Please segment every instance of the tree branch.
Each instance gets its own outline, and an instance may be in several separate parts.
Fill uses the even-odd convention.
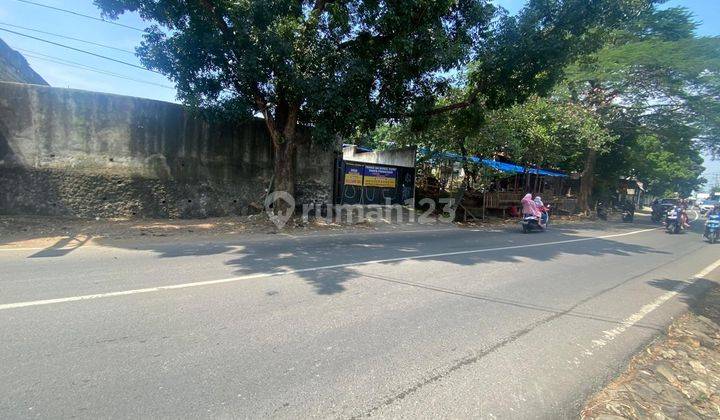
[[[316,1],[313,7],[313,12],[314,12],[319,15],[323,12],[327,4],[330,3],[334,2],[334,0],[316,0]]]
[[[429,117],[439,115],[444,113],[467,108],[477,103],[479,94],[479,90],[473,89],[465,100],[446,105],[441,106],[422,112],[414,112],[391,114],[385,114],[384,117],[389,118],[403,118],[424,116]]]
[[[210,0],[200,0],[201,4],[212,17],[215,23],[236,61],[240,55],[235,48],[235,36],[232,30],[227,24],[222,16]],[[269,110],[267,101],[259,87],[256,85],[252,87],[252,96],[255,104],[262,114],[264,118],[274,146],[276,147],[281,143],[280,134],[275,121]],[[238,93],[242,92],[244,89],[237,77],[233,76],[232,81],[233,85]],[[224,66],[226,71],[234,75],[231,68],[230,64],[226,62]]]
[[[467,108],[475,104],[477,101],[479,93],[476,89],[473,89],[465,100],[447,105],[441,106],[421,114],[421,115],[426,116],[432,116],[441,114],[447,112]]]

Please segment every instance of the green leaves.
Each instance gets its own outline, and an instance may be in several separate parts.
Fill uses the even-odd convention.
[[[720,82],[720,38],[708,38],[696,37],[693,32],[696,24],[687,10],[680,8],[658,10],[653,8],[643,13],[635,20],[607,36],[605,46],[596,53],[583,58],[568,68],[566,88],[568,96],[595,110],[602,116],[603,122],[619,139],[608,152],[598,160],[597,172],[604,187],[613,190],[619,176],[634,176],[646,182],[651,193],[659,196],[671,191],[687,195],[703,182],[700,149],[716,153],[720,150]]]
[[[475,139],[477,143],[490,143],[496,151],[505,153],[513,159],[521,163],[546,167],[554,167],[569,171],[581,171],[583,164],[583,159],[588,148],[600,151],[606,150],[617,138],[609,133],[603,126],[598,116],[585,108],[576,104],[532,97],[527,103],[492,113],[487,124]],[[480,148],[490,148],[486,144]]]
[[[232,1],[226,0],[95,0],[107,16],[115,17],[126,11],[136,11],[145,19],[156,23],[156,29],[147,34],[138,52],[144,64],[165,74],[177,84],[179,97],[191,106],[221,108],[251,114],[267,110],[266,118],[276,121],[280,128],[286,124],[290,109],[297,109],[298,123],[314,127],[317,139],[333,140],[338,134],[346,135],[361,127],[373,127],[381,117],[406,114],[418,104],[432,102],[447,90],[450,77],[442,74],[467,64],[473,48],[493,19],[495,9],[489,0],[346,0],[342,1],[252,0]]]
[[[471,70],[469,78],[471,84],[483,98],[485,105],[490,109],[499,109],[520,102],[533,95],[548,95],[563,77],[566,66],[580,56],[594,51],[603,45],[606,34],[619,26],[627,24],[634,16],[647,10],[652,1],[630,0],[600,0],[589,2],[585,0],[571,0],[539,1],[531,0],[517,16],[510,17],[506,16],[498,20],[496,28],[488,34],[488,41],[477,46],[477,61]]]

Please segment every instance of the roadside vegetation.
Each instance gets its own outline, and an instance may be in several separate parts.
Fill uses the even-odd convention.
[[[652,5],[613,30],[592,32],[592,36],[600,45],[594,52],[580,55],[560,71],[552,86],[537,90],[526,98],[516,98],[509,107],[494,107],[482,102],[463,110],[426,119],[422,123],[387,121],[371,133],[356,136],[360,143],[376,147],[398,142],[469,155],[489,156],[500,153],[524,165],[547,167],[583,174],[579,207],[588,208],[592,196],[601,198],[613,191],[619,178],[636,178],[645,182],[649,194],[656,196],[675,194],[687,196],[703,184],[702,152],[716,156],[720,150],[720,108],[720,38],[695,36],[696,20],[685,8],[662,9],[657,5]],[[468,92],[472,87],[462,87],[437,103],[443,105]],[[471,68],[466,75],[468,86],[474,75]]]
[[[702,183],[701,150],[717,152],[720,39],[696,37],[694,19],[682,8],[662,9],[658,0],[586,0],[530,1],[514,16],[487,0],[329,1],[254,0],[241,2],[227,0],[191,2],[142,0],[94,0],[110,19],[131,10],[154,24],[137,51],[146,67],[164,74],[176,83],[180,100],[192,107],[226,118],[242,119],[262,114],[275,151],[275,189],[294,193],[295,173],[293,164],[296,145],[307,136],[328,146],[343,138],[370,145],[417,144],[434,150],[486,156],[501,152],[520,162],[583,173],[580,207],[587,207],[590,196],[621,176],[636,176],[647,181],[653,194],[671,191],[686,193]]]

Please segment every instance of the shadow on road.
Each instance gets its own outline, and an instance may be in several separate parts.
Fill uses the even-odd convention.
[[[348,281],[364,276],[356,268],[369,263],[395,267],[408,259],[435,261],[459,266],[474,267],[480,272],[485,264],[502,262],[513,263],[528,261],[550,261],[564,255],[599,256],[613,255],[627,258],[630,265],[632,258],[646,254],[666,253],[650,246],[624,242],[620,237],[577,241],[588,235],[599,236],[598,230],[611,226],[625,232],[655,226],[641,220],[634,224],[620,224],[600,225],[592,223],[556,225],[549,232],[526,235],[520,234],[518,226],[507,227],[500,232],[486,232],[467,229],[440,232],[431,230],[422,233],[377,235],[363,233],[340,235],[310,235],[303,238],[269,235],[267,240],[237,241],[230,243],[140,243],[134,242],[120,243],[100,238],[94,241],[102,246],[153,252],[160,258],[189,258],[203,256],[222,255],[216,262],[233,268],[233,274],[240,276],[256,273],[274,273],[291,272],[311,285],[318,295],[331,295],[344,292]],[[62,239],[52,246],[33,254],[28,258],[62,257],[77,249],[91,238],[84,235],[75,235]],[[545,242],[561,242],[544,246]],[[375,272],[385,273],[381,268]]]
[[[64,256],[81,247],[89,241],[91,237],[87,235],[73,235],[68,237],[62,238],[52,245],[36,253],[29,256],[28,258],[37,258],[60,257]]]
[[[527,261],[550,261],[562,255],[574,255],[595,256],[613,255],[631,258],[639,255],[665,252],[643,245],[631,244],[609,239],[596,239],[584,241],[574,241],[582,237],[573,235],[574,229],[566,231],[555,231],[552,236],[511,234],[505,233],[493,237],[495,244],[490,244],[477,240],[483,236],[472,237],[473,232],[467,232],[460,236],[444,235],[440,237],[429,235],[418,236],[409,241],[407,237],[377,238],[372,239],[330,238],[326,241],[309,243],[305,241],[292,244],[272,242],[254,244],[236,252],[226,264],[235,267],[237,276],[260,272],[278,272],[291,271],[313,286],[318,294],[329,295],[344,292],[344,284],[352,279],[364,277],[354,268],[365,264],[397,265],[408,259],[443,262],[452,265],[477,267],[481,271],[484,264],[501,262],[516,263]],[[543,242],[558,242],[571,241],[542,247]]]
[[[706,308],[702,307],[703,303],[707,303],[704,298],[708,291],[720,288],[719,282],[704,278],[700,278],[693,281],[686,281],[667,279],[661,279],[649,281],[649,284],[662,290],[678,292],[678,298],[683,302],[687,304],[692,312],[701,315],[705,315]],[[713,305],[718,307],[713,315],[710,316],[713,321],[720,323],[720,302],[713,302]]]

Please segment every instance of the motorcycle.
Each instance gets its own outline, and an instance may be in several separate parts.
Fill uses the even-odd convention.
[[[622,212],[622,221],[626,223],[632,223],[634,220],[634,212],[633,210],[628,208],[624,208]]]
[[[522,233],[529,233],[533,231],[545,231],[547,227],[547,223],[541,224],[539,219],[535,216],[531,215],[524,215],[521,221]]]
[[[598,202],[596,207],[597,217],[602,220],[607,220],[607,211],[603,203],[599,202]]]
[[[704,237],[712,244],[716,243],[720,238],[720,214],[713,214],[709,215],[705,225]]]
[[[666,216],[665,223],[667,232],[677,234],[681,232],[683,228],[680,215],[680,211],[674,208],[668,212]]]
[[[539,220],[536,216],[530,215],[523,215],[523,219],[521,221],[522,233],[529,233],[533,231],[545,231],[549,223],[549,210],[550,210],[549,206],[543,209],[541,218]]]
[[[652,209],[651,218],[652,222],[657,223],[658,223],[662,222],[666,215],[665,211],[662,207],[658,206]]]

